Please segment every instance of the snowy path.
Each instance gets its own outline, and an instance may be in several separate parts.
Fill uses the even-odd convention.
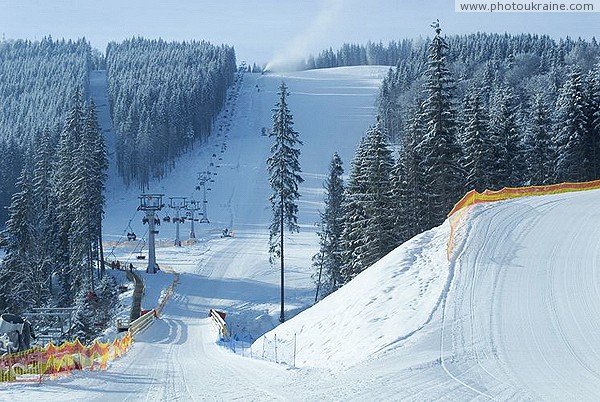
[[[596,318],[600,313],[600,287],[598,265],[600,229],[596,207],[599,196],[598,190],[584,193],[525,199],[476,208],[470,217],[469,237],[456,264],[456,277],[446,310],[445,330],[452,335],[445,346],[452,351],[451,363],[447,364],[450,373],[473,388],[497,399],[587,400],[600,395],[599,323]]]
[[[317,246],[314,224],[322,203],[322,185],[332,154],[337,151],[348,165],[361,136],[374,120],[374,103],[380,80],[387,70],[384,66],[297,73],[288,76],[245,74],[239,88],[217,123],[219,129],[209,141],[178,161],[168,179],[152,184],[151,191],[164,193],[169,196],[201,197],[196,188],[197,172],[209,169],[214,176],[207,195],[209,224],[196,224],[198,243],[181,247],[157,247],[157,262],[181,272],[180,281],[161,318],[138,338],[133,348],[125,357],[114,362],[106,373],[80,373],[55,381],[47,381],[41,387],[24,386],[14,387],[15,400],[67,392],[65,400],[295,400],[300,395],[324,397],[334,373],[317,370],[296,370],[270,362],[240,356],[217,344],[217,333],[207,317],[208,309],[215,307],[226,311],[233,331],[249,341],[276,326],[279,313],[279,271],[268,263],[268,228],[272,214],[268,200],[270,190],[264,162],[269,152],[270,139],[261,135],[262,128],[272,125],[271,109],[277,101],[277,91],[282,79],[288,84],[291,93],[289,103],[304,144],[301,160],[306,181],[301,189],[300,233],[288,236],[288,255],[286,263],[286,309],[289,318],[311,303],[313,295],[311,258]],[[131,219],[131,229],[141,236],[145,231],[140,214],[136,212],[138,192],[134,189],[125,189],[114,175],[114,163],[107,191],[107,218],[104,224],[105,240],[119,240]],[[105,85],[103,72],[91,77],[91,91],[98,104],[104,105]],[[162,223],[158,239],[167,244],[174,237],[175,225]],[[107,108],[99,111],[100,123],[111,141],[110,117]],[[232,238],[218,238],[222,227],[230,227],[236,235]],[[119,256],[133,244],[128,244],[126,248],[114,250]],[[188,224],[181,228],[181,234],[188,234]],[[143,269],[143,264],[133,258],[134,264]],[[142,308],[153,307],[150,300]]]
[[[289,318],[308,306],[313,298],[311,258],[316,249],[315,227],[322,196],[322,183],[332,152],[338,151],[348,166],[358,140],[371,122],[377,83],[386,68],[350,68],[296,73],[285,76],[247,74],[228,115],[220,121],[224,130],[178,162],[169,179],[154,184],[152,189],[173,196],[195,196],[196,173],[214,164],[214,178],[208,198],[210,224],[195,226],[199,242],[179,248],[171,246],[175,225],[161,224],[157,260],[181,273],[180,281],[160,320],[141,335],[127,356],[112,363],[107,372],[85,372],[39,385],[19,384],[0,388],[0,399],[27,400],[277,400],[595,400],[600,394],[600,270],[600,215],[597,210],[600,191],[527,198],[474,207],[458,231],[460,238],[450,267],[444,257],[449,225],[445,224],[411,240],[335,294],[276,328],[279,336],[299,334],[298,368],[245,357],[217,344],[217,333],[206,316],[210,307],[224,310],[236,335],[258,337],[276,326],[279,309],[279,272],[268,263],[269,190],[264,165],[270,140],[260,135],[262,127],[268,128],[279,82],[285,79],[291,91],[290,106],[304,143],[301,162],[306,181],[301,188],[300,233],[287,237],[286,300]],[[137,207],[137,190],[123,188],[111,177],[105,226],[106,239],[118,239],[129,221],[137,233],[144,233]],[[222,239],[218,236],[222,227],[232,228],[236,236]],[[97,95],[103,93],[101,78],[93,79]],[[261,353],[260,338],[253,346],[253,353]],[[124,254],[126,247],[114,252]]]

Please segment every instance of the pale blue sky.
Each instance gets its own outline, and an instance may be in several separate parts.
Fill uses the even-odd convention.
[[[454,0],[182,0],[0,0],[0,32],[7,38],[39,39],[49,34],[56,38],[78,38],[84,36],[96,47],[103,51],[108,42],[138,35],[150,38],[161,37],[168,40],[203,39],[216,43],[225,43],[235,46],[238,59],[251,62],[264,63],[278,57],[305,56],[308,52],[316,53],[328,46],[335,48],[345,42],[359,43],[431,36],[430,22],[439,17],[445,34],[476,32],[527,32],[551,35],[555,37],[566,36],[590,38],[595,35],[600,24],[600,13],[568,13],[562,14],[532,13],[454,13]]]

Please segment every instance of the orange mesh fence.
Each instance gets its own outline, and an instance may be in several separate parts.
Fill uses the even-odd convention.
[[[456,229],[461,221],[469,206],[481,203],[500,201],[510,199],[529,196],[546,195],[596,189],[600,189],[600,180],[593,181],[576,183],[563,183],[551,185],[539,186],[530,186],[514,188],[510,187],[505,188],[496,191],[486,190],[482,193],[472,190],[466,193],[461,200],[458,201],[448,215],[450,226],[450,238],[448,243],[447,254],[449,260],[454,245]]]
[[[123,337],[114,339],[112,343],[104,343],[96,340],[89,346],[85,346],[77,339],[73,342],[67,341],[57,347],[51,341],[46,347],[33,349],[22,352],[10,354],[0,357],[0,382],[19,381],[40,381],[43,375],[54,375],[75,370],[85,370],[106,369],[107,363],[121,356],[128,350],[132,343],[132,336],[128,331]]]
[[[112,342],[105,343],[95,340],[90,346],[84,346],[77,338],[74,342],[66,341],[57,347],[51,341],[43,348],[36,348],[21,352],[8,354],[0,357],[0,382],[31,381],[41,381],[43,375],[54,375],[75,370],[93,370],[97,369],[106,370],[108,362],[123,356],[131,346],[133,342],[133,334],[128,330],[124,336],[115,338]],[[161,312],[172,293],[179,280],[179,274],[171,270],[175,274],[175,279],[160,303],[156,310]]]

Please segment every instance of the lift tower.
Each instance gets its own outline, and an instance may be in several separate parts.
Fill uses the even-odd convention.
[[[149,252],[148,265],[146,271],[148,273],[156,273],[158,266],[156,263],[155,248],[155,234],[159,233],[155,228],[156,221],[155,212],[160,211],[164,206],[162,200],[163,194],[143,194],[139,196],[140,204],[137,210],[141,210],[145,212],[145,216],[143,219],[144,223],[148,223],[149,227],[148,234],[148,244]]]
[[[174,220],[176,224],[176,236],[174,245],[181,248],[180,232],[179,225],[184,219],[180,215],[180,210],[186,208],[187,204],[186,197],[169,197],[169,207],[176,211],[176,216]]]
[[[195,188],[198,190],[203,189],[203,199],[202,203],[203,209],[202,215],[204,216],[200,219],[200,223],[209,223],[207,215],[207,206],[208,200],[207,202],[206,195],[207,187],[212,179],[212,173],[208,170],[199,173],[198,178],[198,183],[199,185]]]
[[[194,228],[194,223],[197,219],[195,217],[195,212],[200,210],[201,209],[200,204],[199,202],[193,199],[188,202],[186,209],[190,215],[190,219],[191,225],[189,237],[191,239],[195,239],[196,237],[195,231]]]

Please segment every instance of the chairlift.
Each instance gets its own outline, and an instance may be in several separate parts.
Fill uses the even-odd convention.
[[[128,231],[127,236],[128,241],[134,241],[136,240],[136,236],[135,232],[129,232]]]
[[[148,224],[149,222],[149,221],[147,217],[143,217],[142,219],[142,223],[144,224]]]
[[[146,259],[146,257],[143,253],[143,249],[145,244],[145,240],[143,238],[142,240],[141,246],[139,252],[139,253],[136,257],[137,260],[142,260]]]
[[[164,222],[171,222],[171,219],[169,215],[166,215],[163,219]]]

